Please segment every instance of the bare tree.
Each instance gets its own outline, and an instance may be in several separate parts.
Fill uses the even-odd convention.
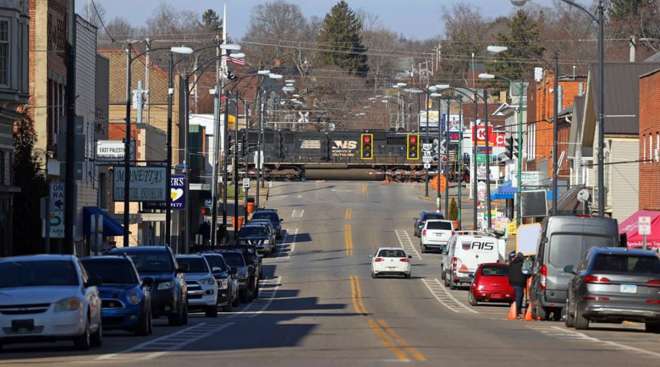
[[[106,12],[105,8],[99,3],[95,1],[86,1],[82,8],[80,15],[93,25],[99,28],[105,20]]]

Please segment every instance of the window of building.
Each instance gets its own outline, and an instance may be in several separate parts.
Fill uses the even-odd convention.
[[[533,160],[535,159],[535,155],[536,133],[536,123],[532,123],[528,125],[527,132],[527,159],[529,160]]]
[[[6,177],[7,174],[6,169],[6,154],[4,151],[0,151],[0,186],[4,185],[8,185],[8,183]]]
[[[0,85],[6,86],[9,85],[10,63],[10,42],[9,21],[6,19],[0,19]]]
[[[656,132],[656,147],[655,151],[654,156],[655,161],[658,162],[660,161],[660,132]]]
[[[641,157],[642,163],[645,163],[646,159],[646,137],[644,136],[642,136],[641,141],[642,146],[641,153]]]
[[[651,134],[649,134],[648,138],[648,158],[651,162],[653,159],[653,135]]]

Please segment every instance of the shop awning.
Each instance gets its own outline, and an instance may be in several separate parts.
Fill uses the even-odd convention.
[[[506,181],[501,185],[499,186],[495,192],[491,194],[491,200],[501,200],[514,199],[515,195],[517,191],[512,185],[512,181]]]
[[[92,215],[101,215],[103,218],[103,235],[107,237],[110,236],[120,236],[124,234],[124,229],[121,223],[120,223],[113,217],[104,210],[97,207],[83,207],[83,228],[85,235],[89,235],[91,228],[90,223],[90,219]]]
[[[652,211],[640,210],[619,224],[619,230],[620,234],[626,234],[629,248],[642,248],[643,237],[638,232],[638,219],[642,216],[647,216],[651,218],[651,235],[647,236],[647,245],[649,249],[660,249],[660,211]]]

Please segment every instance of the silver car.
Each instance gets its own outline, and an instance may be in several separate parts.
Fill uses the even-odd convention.
[[[590,322],[620,323],[626,321],[645,322],[647,332],[660,333],[660,259],[654,251],[630,250],[623,248],[592,248],[585,259],[575,269],[570,265],[565,267],[564,271],[575,275],[569,284],[566,312],[566,325],[580,329],[588,328]]]

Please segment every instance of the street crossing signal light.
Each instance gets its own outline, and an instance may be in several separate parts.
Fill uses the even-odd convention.
[[[513,136],[511,136],[506,139],[506,156],[508,160],[512,160],[514,156],[514,140]]]
[[[374,150],[373,146],[374,138],[373,134],[366,133],[368,134],[361,134],[361,141],[360,158],[363,160],[373,160],[373,152]]]
[[[420,152],[420,138],[419,134],[407,134],[407,148],[406,153],[407,160],[419,160]]]

